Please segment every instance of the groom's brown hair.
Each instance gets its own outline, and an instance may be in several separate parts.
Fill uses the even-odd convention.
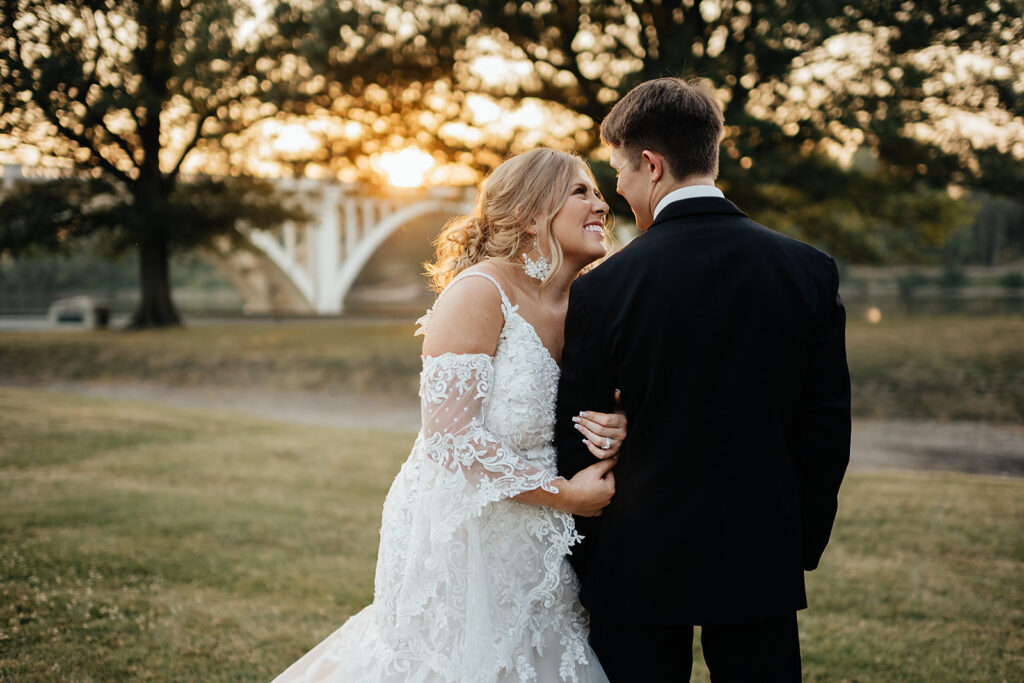
[[[709,88],[697,82],[676,78],[661,78],[642,83],[631,90],[614,106],[600,126],[601,139],[607,144],[627,150],[637,165],[643,149],[660,153],[666,160],[671,173],[678,181],[691,176],[717,176],[720,145],[724,121],[722,111]]]

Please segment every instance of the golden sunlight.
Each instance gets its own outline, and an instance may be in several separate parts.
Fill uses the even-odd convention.
[[[273,150],[280,153],[295,155],[307,155],[311,153],[319,146],[319,142],[311,135],[306,126],[297,123],[281,124],[277,122],[269,122],[264,126],[264,130],[270,137]]]
[[[386,177],[389,184],[395,187],[402,187],[409,188],[421,186],[424,182],[427,172],[434,167],[436,162],[432,156],[417,148],[407,148],[399,151],[382,153],[375,161],[373,165],[375,169]]]

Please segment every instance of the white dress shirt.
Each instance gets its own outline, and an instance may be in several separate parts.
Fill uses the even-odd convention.
[[[678,200],[702,197],[711,197],[724,198],[724,193],[717,187],[710,185],[692,185],[675,189],[660,200],[655,209],[652,220],[656,220],[659,213],[670,204]]]

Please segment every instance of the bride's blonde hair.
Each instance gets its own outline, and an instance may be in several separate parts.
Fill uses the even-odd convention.
[[[432,289],[440,292],[460,271],[489,257],[505,257],[516,260],[533,248],[533,237],[524,230],[533,219],[537,222],[537,236],[550,247],[549,258],[552,268],[542,287],[563,262],[562,250],[552,232],[552,220],[569,196],[572,182],[581,169],[594,181],[591,171],[581,158],[573,154],[549,149],[540,148],[509,158],[501,164],[481,183],[472,215],[456,217],[449,221],[434,242],[436,252],[434,262],[425,264]]]

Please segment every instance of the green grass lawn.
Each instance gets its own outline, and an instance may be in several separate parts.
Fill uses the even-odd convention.
[[[329,320],[314,322],[249,322],[221,325],[202,325],[173,331],[68,333],[54,332],[0,334],[0,382],[37,383],[77,381],[143,382],[161,385],[246,387],[295,391],[352,392],[368,395],[414,397],[418,384],[420,338],[413,336],[413,323],[375,323]],[[887,318],[876,326],[855,318],[848,325],[848,354],[853,383],[853,412],[860,417],[976,420],[1024,424],[1024,317],[942,317]]]
[[[370,600],[380,511],[386,489],[412,444],[412,435],[316,428],[25,389],[0,389],[0,681],[180,680],[268,680]],[[845,485],[833,541],[819,570],[808,575],[810,609],[800,614],[806,679],[826,681],[1016,681],[1024,679],[1024,480],[941,473],[886,472],[852,474]],[[707,680],[699,667],[694,678]]]
[[[854,413],[860,417],[923,418],[946,420],[976,420],[1024,424],[1024,317],[943,316],[929,317],[890,318],[875,326],[860,320],[852,320],[848,326],[847,344],[852,383]]]
[[[0,334],[0,382],[126,381],[176,386],[220,386],[266,388],[293,391],[354,391],[384,395],[399,393],[416,396],[422,338],[413,336],[415,325],[411,323],[325,320],[276,323],[269,321],[248,321],[165,330],[75,332],[61,331]]]

